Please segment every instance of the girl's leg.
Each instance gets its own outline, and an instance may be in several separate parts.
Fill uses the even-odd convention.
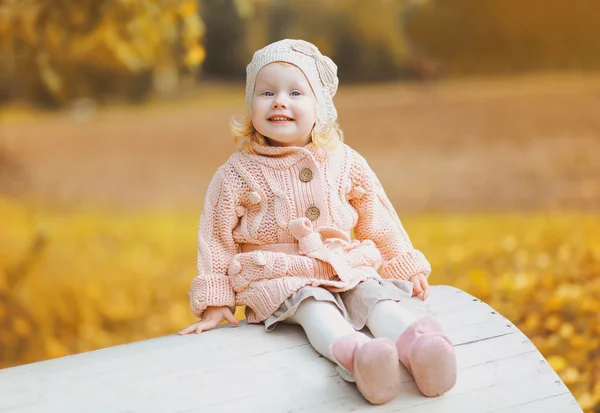
[[[301,302],[294,316],[286,321],[301,325],[305,331],[310,342],[314,349],[352,374],[359,390],[366,399],[375,405],[385,403],[396,397],[400,390],[401,381],[395,344],[390,339],[371,339],[364,334],[356,331],[348,322],[333,303],[313,299],[309,298]]]
[[[318,301],[312,298],[303,301],[299,306],[295,314],[286,321],[301,325],[305,332],[309,341],[316,351],[330,360],[336,362],[331,352],[334,342],[343,337],[351,336],[358,342],[364,342],[370,340],[365,334],[358,332],[348,323],[339,310],[333,303],[324,301]]]
[[[399,359],[412,374],[419,389],[425,396],[438,396],[451,389],[456,384],[457,368],[453,345],[449,337],[445,335],[439,322],[434,317],[425,317],[417,320],[415,316],[399,303],[392,300],[386,300],[377,302],[370,311],[367,321],[367,326],[375,337],[386,337],[395,341]]]
[[[396,342],[404,331],[417,320],[413,313],[397,302],[392,300],[383,300],[376,303],[372,308],[367,319],[366,324],[372,334],[376,337],[387,337]]]

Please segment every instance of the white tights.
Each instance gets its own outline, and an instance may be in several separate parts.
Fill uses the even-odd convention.
[[[339,338],[352,334],[360,335],[365,341],[369,339],[366,335],[355,330],[343,316],[337,307],[331,302],[320,301],[310,298],[303,301],[299,306],[294,316],[287,319],[286,322],[301,325],[307,335],[309,341],[317,352],[333,361],[331,350],[332,344]],[[411,312],[398,303],[392,300],[383,300],[374,305],[366,321],[366,325],[375,337],[386,337],[395,342],[406,329],[416,318]]]

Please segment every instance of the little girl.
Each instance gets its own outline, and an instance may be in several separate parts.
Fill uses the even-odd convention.
[[[312,44],[301,40],[280,40],[256,52],[247,68],[246,101],[249,115],[246,121],[232,123],[235,138],[242,146],[215,174],[208,189],[199,227],[198,275],[192,282],[190,294],[192,311],[202,320],[181,330],[178,334],[199,333],[213,328],[225,319],[234,325],[240,323],[233,315],[236,306],[245,306],[248,323],[263,323],[269,332],[280,322],[300,324],[315,350],[336,364],[343,379],[355,382],[362,395],[373,404],[387,403],[399,394],[401,382],[400,362],[411,372],[420,391],[427,396],[439,396],[454,387],[457,371],[453,345],[436,320],[430,317],[417,320],[401,303],[413,294],[421,294],[424,301],[430,293],[427,277],[432,269],[423,254],[414,248],[380,182],[363,157],[343,143],[333,99],[338,87],[337,66]],[[375,338],[360,332],[366,326]],[[356,240],[349,237],[353,228]]]

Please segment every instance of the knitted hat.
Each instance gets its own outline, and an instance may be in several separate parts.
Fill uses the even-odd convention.
[[[318,120],[325,123],[335,121],[337,117],[337,112],[333,103],[333,97],[336,93],[339,82],[337,75],[337,66],[329,57],[322,55],[315,45],[303,40],[284,39],[273,43],[255,52],[251,62],[247,67],[246,90],[246,102],[249,113],[252,106],[252,97],[254,92],[256,78],[260,70],[265,66],[274,62],[286,62],[294,65],[300,69],[306,77],[315,95],[318,107],[317,116]]]

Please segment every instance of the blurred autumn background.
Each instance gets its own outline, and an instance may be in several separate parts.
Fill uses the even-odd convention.
[[[0,0],[0,367],[7,367],[173,333],[194,320],[188,305],[187,288],[195,275],[196,229],[206,187],[214,171],[235,149],[228,132],[229,117],[244,113],[244,69],[256,49],[281,38],[303,38],[313,42],[338,64],[341,84],[336,103],[347,142],[364,154],[380,177],[415,244],[433,262],[432,284],[452,284],[489,303],[528,335],[561,376],[586,412],[600,412],[600,53],[600,2],[593,0],[370,0],[285,1],[245,0]]]

